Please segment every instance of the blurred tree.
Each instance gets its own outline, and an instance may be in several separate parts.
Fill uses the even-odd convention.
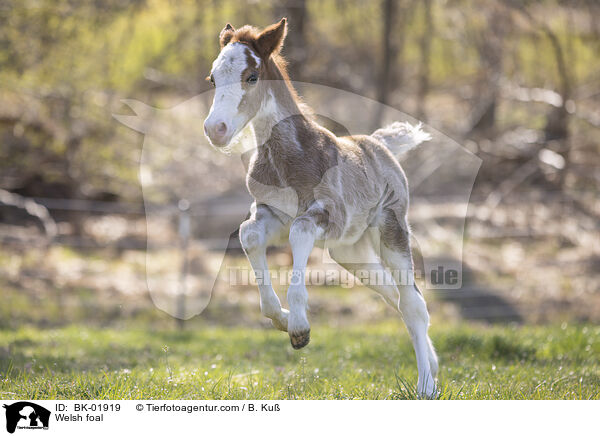
[[[332,86],[378,99],[384,104],[413,109],[416,116],[428,118],[457,138],[474,132],[475,148],[491,163],[483,169],[482,180],[490,180],[492,185],[530,157],[532,141],[561,155],[565,162],[561,180],[582,149],[597,151],[596,132],[599,125],[597,110],[600,86],[599,29],[600,7],[595,0],[488,0],[474,3],[464,0],[383,0],[376,2],[329,0],[289,0],[283,3],[200,0],[176,2],[164,0],[122,2],[118,0],[66,2],[62,0],[0,0],[0,188],[26,196],[141,201],[138,177],[140,138],[114,121],[110,114],[123,111],[120,99],[133,97],[155,106],[169,107],[210,88],[203,80],[219,50],[217,35],[227,20],[237,27],[245,23],[266,26],[285,14],[289,19],[289,33],[284,53],[290,62],[291,78]],[[531,140],[505,138],[518,129],[530,131]],[[598,177],[593,172],[579,171],[577,177],[596,183]],[[374,127],[379,127],[384,113],[368,114]]]
[[[284,47],[284,54],[288,63],[288,69],[292,80],[304,81],[303,68],[308,58],[308,47],[305,35],[307,24],[307,9],[306,0],[288,0],[282,4],[276,6],[276,10],[280,12],[275,15],[288,18],[288,33]]]
[[[511,28],[510,13],[496,3],[481,8],[481,14],[484,19],[481,27],[469,31],[469,37],[475,46],[478,54],[481,67],[480,79],[476,85],[477,89],[476,95],[478,100],[475,104],[471,119],[471,128],[468,136],[487,137],[494,137],[496,124],[496,114],[500,96],[500,86],[503,75],[503,60],[505,39]]]
[[[560,104],[552,106],[547,117],[544,132],[546,141],[557,141],[560,145],[558,152],[562,157],[564,161],[558,182],[561,187],[564,183],[566,171],[569,169],[571,145],[569,138],[569,131],[568,127],[569,119],[569,114],[567,109],[567,105],[572,102],[573,77],[569,70],[565,57],[564,49],[557,35],[547,23],[539,20],[533,15],[529,11],[526,6],[513,0],[504,0],[510,7],[519,12],[519,14],[526,18],[533,28],[537,31],[541,31],[549,40],[553,51],[558,79],[558,92],[561,98]]]
[[[381,28],[381,57],[377,90],[377,100],[383,104],[378,106],[378,110],[374,115],[372,126],[374,130],[379,127],[383,117],[384,105],[390,104],[392,92],[401,86],[402,82],[402,72],[397,72],[396,67],[399,58],[401,58],[405,39],[405,23],[404,19],[407,0],[383,0],[381,7],[381,20],[384,24]]]
[[[420,57],[418,78],[417,101],[417,119],[427,120],[426,112],[425,108],[426,104],[426,100],[430,87],[430,68],[431,44],[434,33],[434,27],[432,15],[432,4],[431,0],[424,0],[421,2],[423,14],[423,21],[422,32],[419,43],[420,51]]]

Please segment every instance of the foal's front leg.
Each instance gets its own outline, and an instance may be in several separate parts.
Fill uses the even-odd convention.
[[[305,283],[305,275],[308,258],[314,246],[315,241],[321,237],[323,233],[323,229],[319,226],[320,218],[320,212],[310,212],[295,219],[290,228],[289,240],[291,245],[293,258],[293,270],[290,284],[287,295],[290,312],[288,320],[288,331],[292,347],[296,349],[300,349],[308,344],[310,340],[310,326],[307,317],[308,294]]]
[[[280,301],[272,286],[269,273],[266,254],[267,245],[272,241],[280,237],[286,227],[274,214],[267,205],[253,205],[250,218],[241,224],[239,233],[241,243],[255,273],[259,288],[261,313],[272,320],[273,326],[282,331],[287,331],[288,325],[288,311],[282,308]]]

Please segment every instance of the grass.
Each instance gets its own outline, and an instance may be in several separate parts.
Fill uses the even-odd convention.
[[[270,329],[224,328],[213,327],[181,332],[137,328],[103,329],[75,326],[52,329],[25,327],[15,330],[0,330],[0,399],[59,399],[415,399],[416,369],[414,356],[408,336],[398,321],[343,328],[315,325],[311,344],[299,352],[291,349],[286,334]],[[530,327],[490,327],[461,324],[433,328],[431,334],[439,352],[441,367],[439,375],[442,399],[600,399],[600,327],[590,325]]]

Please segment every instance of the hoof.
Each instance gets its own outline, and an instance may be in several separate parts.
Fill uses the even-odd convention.
[[[300,349],[306,346],[310,341],[310,329],[302,331],[295,333],[289,333],[290,340],[291,344],[294,349]]]
[[[428,400],[435,400],[439,398],[440,394],[440,393],[437,389],[428,394],[428,393],[423,392],[419,393],[418,396],[419,399]]]
[[[424,389],[419,389],[418,392],[418,397],[421,399],[428,399],[430,400],[439,398],[440,392],[438,388],[435,383],[431,382],[430,381]]]

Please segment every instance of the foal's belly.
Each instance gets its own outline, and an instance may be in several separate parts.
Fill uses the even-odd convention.
[[[371,223],[371,218],[368,212],[359,212],[347,211],[346,219],[344,225],[333,226],[333,231],[331,226],[329,226],[330,231],[326,232],[322,242],[329,247],[350,246],[354,245],[363,235]]]
[[[344,237],[333,239],[326,238],[321,240],[316,241],[315,245],[321,248],[327,247],[332,248],[344,246],[351,246],[355,244],[360,238],[363,235],[364,231],[361,233],[352,234]]]

